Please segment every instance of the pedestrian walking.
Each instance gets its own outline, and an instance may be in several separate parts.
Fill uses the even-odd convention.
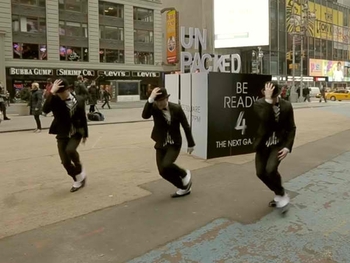
[[[290,202],[290,199],[283,186],[281,176],[278,169],[280,163],[292,150],[294,142],[296,130],[294,119],[294,113],[291,103],[285,100],[279,99],[279,93],[280,91],[278,85],[269,82],[266,83],[263,91],[264,97],[255,102],[254,107],[258,120],[259,124],[256,137],[253,145],[256,152],[255,161],[256,171],[257,175],[260,179],[269,189],[275,193],[275,197],[269,204],[270,207],[282,208],[283,213]]]
[[[3,115],[3,119],[6,120],[10,120],[10,118],[8,118],[6,113],[7,107],[7,105],[6,100],[9,99],[9,94],[8,94],[3,86],[0,86],[0,111],[1,111]]]
[[[303,90],[304,101],[305,103],[307,99],[308,102],[311,102],[310,97],[310,89],[309,87],[305,87]]]
[[[104,102],[102,105],[102,110],[106,104],[110,110],[111,108],[109,103],[110,97],[111,99],[111,95],[108,91],[106,87],[104,87],[103,90],[103,96],[102,94]]]
[[[38,83],[32,83],[31,88],[31,94],[29,102],[30,112],[31,115],[33,115],[36,123],[36,129],[33,131],[36,133],[40,133],[42,128],[40,118],[41,113],[42,115],[42,107],[44,94],[43,90],[40,89]]]
[[[88,137],[88,131],[87,120],[85,112],[85,104],[84,99],[79,96],[72,93],[72,88],[65,79],[57,79],[54,83],[49,96],[45,102],[42,110],[46,113],[53,111],[54,119],[50,127],[49,133],[57,135],[56,137],[58,150],[61,161],[69,176],[73,177],[73,185],[69,191],[74,192],[85,186],[86,178],[86,174],[81,162],[77,149],[80,143],[85,143]]]
[[[180,123],[183,128],[188,142],[188,148],[187,152],[190,154],[193,152],[195,144],[193,138],[187,119],[180,105],[172,103],[168,101],[168,96],[166,88],[153,88],[153,90],[143,109],[142,116],[145,119],[150,119],[153,115],[154,126],[152,131],[151,138],[155,141],[156,157],[156,161],[159,173],[163,178],[171,183],[179,189],[171,196],[173,198],[186,196],[191,193],[191,188],[192,184],[191,173],[189,170],[185,170],[176,165],[175,162],[180,152],[182,144],[182,139],[180,131]]]
[[[327,102],[327,100],[325,95],[326,91],[326,90],[322,83],[320,85],[320,99],[319,101],[321,104],[322,100],[323,98],[326,104]]]

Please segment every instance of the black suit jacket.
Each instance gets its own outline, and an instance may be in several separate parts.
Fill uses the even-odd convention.
[[[52,111],[53,115],[54,115],[54,119],[50,127],[49,134],[56,134],[60,137],[64,137],[68,136],[72,125],[73,124],[76,129],[81,131],[83,138],[87,138],[88,136],[87,117],[86,119],[85,106],[84,99],[80,97],[75,95],[78,104],[75,112],[71,118],[70,113],[66,103],[57,96],[50,94],[44,104],[43,108],[43,112],[47,114]]]
[[[148,119],[153,115],[154,125],[152,132],[151,137],[156,143],[155,148],[161,148],[166,141],[168,131],[175,145],[182,146],[182,139],[180,131],[180,123],[184,130],[188,143],[188,147],[194,147],[195,143],[192,135],[191,130],[186,117],[180,105],[169,102],[168,105],[171,117],[171,124],[169,125],[163,115],[163,112],[157,108],[154,104],[147,101],[144,107],[142,114],[142,118]]]
[[[275,119],[275,114],[273,109],[273,105],[266,102],[264,97],[255,102],[254,107],[255,112],[258,118],[259,124],[256,137],[253,145],[255,150],[257,150],[266,144],[266,142],[275,130],[277,137],[280,141],[282,148],[288,148],[291,153],[293,146],[296,132],[296,128],[294,120],[294,114],[293,109],[291,103],[282,99],[279,100],[280,106],[280,114],[278,123]]]

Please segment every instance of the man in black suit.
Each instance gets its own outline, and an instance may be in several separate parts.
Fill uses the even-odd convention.
[[[265,96],[254,103],[254,108],[258,118],[259,126],[254,143],[254,147],[256,150],[256,155],[255,162],[257,175],[268,188],[275,193],[275,197],[269,204],[269,206],[274,207],[283,208],[287,206],[290,201],[289,197],[282,185],[281,176],[278,171],[278,167],[280,163],[292,150],[296,132],[296,128],[294,120],[294,113],[291,103],[285,100],[280,99],[279,95],[280,89],[277,84],[269,82],[265,84],[263,92]]]
[[[81,141],[85,143],[88,136],[88,131],[84,99],[71,93],[71,87],[66,80],[61,79],[55,81],[51,90],[51,93],[48,97],[43,107],[43,112],[47,114],[52,111],[54,118],[49,131],[50,134],[56,134],[58,150],[61,161],[68,174],[73,178],[74,182],[70,191],[74,192],[85,186],[86,179],[86,175],[81,163],[77,149]]]
[[[182,169],[174,163],[176,160],[180,152],[182,144],[182,139],[180,131],[180,124],[181,124],[185,132],[188,144],[188,151],[189,155],[193,152],[195,144],[192,135],[191,130],[186,117],[180,105],[175,104],[167,101],[169,96],[165,88],[154,88],[149,98],[144,107],[142,115],[143,119],[148,119],[153,116],[154,125],[151,137],[155,142],[156,156],[156,161],[159,173],[162,177],[178,188],[178,189],[172,196],[173,198],[185,196],[191,193],[192,180],[190,171]]]

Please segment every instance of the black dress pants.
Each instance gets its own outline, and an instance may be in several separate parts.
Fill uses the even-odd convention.
[[[62,138],[58,137],[57,139],[57,143],[59,155],[62,163],[68,174],[72,177],[75,182],[76,180],[76,176],[82,172],[82,167],[77,149],[81,141],[82,137],[80,134],[76,134],[69,138],[68,137]]]
[[[278,159],[278,153],[282,148],[279,146],[272,146],[268,147],[263,147],[257,150],[255,159],[256,171],[257,175],[264,184],[272,191],[277,195],[283,196],[286,193],[282,185],[282,181],[281,176],[278,171],[278,167],[280,163]]]
[[[39,130],[41,130],[42,127],[41,126],[40,115],[36,114],[34,114],[34,118],[36,122],[37,128]]]
[[[89,112],[91,113],[95,112],[95,105],[90,105]]]
[[[186,189],[186,188],[183,184],[182,179],[187,175],[186,171],[175,164],[174,163],[176,160],[180,152],[182,146],[178,146],[168,145],[162,148],[156,148],[156,160],[159,173],[163,178],[171,183],[178,188],[182,189]]]
[[[106,99],[103,104],[102,107],[103,109],[106,104],[110,110],[110,107],[111,109],[109,102],[110,101]]]
[[[8,118],[7,117],[6,112],[7,107],[6,106],[6,102],[0,102],[0,110],[3,114],[4,119]]]

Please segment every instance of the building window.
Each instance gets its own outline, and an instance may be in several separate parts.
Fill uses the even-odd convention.
[[[47,60],[47,49],[45,44],[35,44],[17,43],[13,43],[13,58],[16,59],[26,59],[43,60]]]
[[[13,32],[17,32],[36,33],[46,33],[46,20],[45,18],[31,17],[25,17],[14,15],[12,17],[12,24]]]
[[[124,39],[124,29],[122,28],[106,26],[100,26],[100,38],[103,39],[107,39],[123,41]]]
[[[153,22],[153,10],[147,9],[136,7],[134,7],[134,20],[146,22]]]
[[[136,52],[138,51],[134,52],[134,60],[135,64],[148,64],[153,65],[154,63],[154,61],[153,56],[154,56],[152,52]]]
[[[60,60],[69,61],[88,61],[88,48],[82,47],[74,47],[64,46],[60,46],[60,51],[59,49],[60,55]]]
[[[123,18],[123,13],[124,13],[123,9],[123,5],[107,2],[100,1],[99,4],[99,14],[103,16],[108,16],[120,18]]]
[[[79,37],[83,37],[87,38],[88,36],[88,28],[87,24],[75,22],[61,21],[59,23],[59,34],[63,36]]]
[[[100,62],[109,63],[124,63],[124,50],[118,50],[104,49],[100,49],[100,53],[99,51],[100,57]]]
[[[153,31],[139,30],[134,30],[134,42],[145,43],[153,43]]]
[[[64,11],[70,11],[83,13],[87,14],[88,9],[87,11],[88,5],[87,0],[59,0],[59,10]]]
[[[45,7],[46,5],[46,0],[12,0],[12,3],[24,5],[30,5],[34,6]]]

